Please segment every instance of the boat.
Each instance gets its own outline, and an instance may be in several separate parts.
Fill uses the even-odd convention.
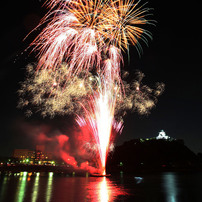
[[[91,177],[110,177],[112,175],[110,174],[103,174],[93,173],[95,174],[90,174]]]

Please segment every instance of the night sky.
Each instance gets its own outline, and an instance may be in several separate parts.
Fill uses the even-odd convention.
[[[136,113],[128,113],[124,118],[124,129],[122,134],[116,138],[116,143],[120,144],[127,140],[138,138],[148,138],[157,136],[159,131],[163,129],[169,137],[184,139],[186,145],[195,153],[202,152],[202,139],[201,120],[202,109],[201,105],[202,101],[202,95],[201,44],[201,21],[199,9],[200,5],[193,1],[187,2],[181,0],[175,1],[150,0],[146,6],[154,8],[152,18],[157,21],[156,26],[149,26],[148,29],[153,33],[153,40],[149,42],[149,47],[143,45],[144,53],[139,57],[134,47],[130,47],[130,64],[123,67],[133,74],[136,68],[144,73],[145,77],[142,82],[152,87],[157,82],[163,82],[165,85],[165,92],[160,96],[156,106],[149,115],[139,115]],[[19,82],[25,80],[25,68],[28,63],[37,61],[32,55],[24,51],[39,32],[33,32],[27,39],[23,41],[26,36],[39,22],[46,12],[46,8],[41,8],[43,1],[37,0],[28,0],[26,1],[8,1],[2,5],[1,20],[1,55],[0,66],[1,106],[0,156],[7,156],[12,154],[13,149],[18,148],[23,148],[34,149],[35,141],[37,133],[42,132],[47,133],[50,135],[56,131],[71,135],[73,130],[70,126],[74,124],[72,117],[62,116],[58,116],[51,120],[50,118],[43,119],[38,115],[34,115],[29,118],[25,117],[23,109],[17,109],[18,94]]]

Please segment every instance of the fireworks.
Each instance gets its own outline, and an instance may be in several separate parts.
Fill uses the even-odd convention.
[[[28,73],[26,81],[21,84],[21,88],[19,91],[21,98],[19,104],[21,106],[27,107],[27,115],[31,115],[32,113],[30,109],[33,105],[36,106],[36,111],[40,111],[43,116],[49,116],[54,117],[55,114],[60,114],[62,115],[76,113],[76,120],[81,129],[86,128],[94,139],[97,146],[96,152],[98,152],[100,159],[98,163],[100,169],[104,170],[107,156],[110,144],[113,142],[112,131],[116,133],[121,133],[123,126],[122,116],[124,115],[127,110],[133,111],[137,111],[141,114],[147,113],[153,107],[154,107],[157,100],[156,98],[163,90],[163,84],[158,84],[156,89],[152,89],[147,86],[142,84],[143,74],[139,73],[135,80],[129,84],[123,82],[122,87],[126,95],[122,95],[122,92],[118,82],[120,77],[114,72],[109,72],[114,70],[109,60],[107,59],[104,70],[104,76],[95,76],[90,73],[86,77],[83,73],[69,80],[65,77],[68,68],[67,64],[62,64],[60,68],[55,70],[39,70],[35,73],[33,66],[28,65],[27,69]]]
[[[53,117],[56,114],[76,114],[76,120],[80,127],[87,127],[94,138],[97,146],[100,159],[99,166],[103,173],[105,172],[106,159],[112,137],[112,130],[120,133],[123,127],[123,123],[120,117],[124,114],[126,110],[136,110],[141,114],[145,113],[155,105],[156,97],[162,93],[163,85],[159,84],[155,90],[141,84],[143,76],[141,75],[134,81],[129,84],[121,79],[121,66],[123,63],[122,51],[129,50],[129,44],[135,45],[138,51],[141,52],[140,39],[147,44],[147,37],[151,38],[150,32],[140,26],[146,24],[151,24],[151,21],[146,19],[149,14],[150,9],[133,0],[61,0],[47,0],[45,4],[51,10],[40,23],[47,25],[31,44],[33,50],[38,51],[38,62],[36,67],[28,66],[28,71],[27,80],[22,83],[19,93],[22,97],[18,105],[28,107],[27,114],[31,114],[30,104],[36,106],[37,110],[44,116],[48,115]]]
[[[39,59],[37,69],[55,69],[63,62],[68,62],[70,66],[70,70],[69,73],[74,75],[84,70],[89,71],[96,67],[99,71],[101,61],[102,61],[103,52],[106,53],[111,45],[119,49],[128,49],[129,43],[130,42],[137,47],[138,51],[141,51],[141,46],[138,40],[141,39],[147,44],[147,40],[146,36],[151,37],[149,32],[138,26],[141,25],[151,23],[150,21],[145,19],[145,17],[148,13],[150,9],[144,7],[144,5],[138,7],[139,3],[140,2],[134,3],[134,0],[102,1],[97,1],[91,0],[85,1],[81,0],[75,1],[76,0],[63,4],[67,1],[47,1],[48,5],[55,6],[58,4],[59,8],[63,5],[61,9],[51,12],[42,20],[41,24],[49,21],[47,25],[31,45],[35,50],[39,51]]]
[[[100,84],[98,89],[93,96],[90,97],[89,107],[90,111],[89,111],[83,106],[85,112],[85,116],[83,119],[79,118],[77,122],[78,122],[80,126],[85,122],[85,124],[89,126],[90,129],[92,134],[94,135],[96,142],[99,146],[99,151],[101,162],[101,167],[104,171],[105,170],[106,158],[109,145],[110,141],[110,137],[112,129],[113,122],[115,110],[116,100],[116,98],[118,94],[118,88],[114,87],[114,74],[111,72],[112,68],[111,62],[106,64],[110,66],[107,66],[105,71],[105,75],[104,75],[106,80],[104,82],[101,78],[98,83]]]

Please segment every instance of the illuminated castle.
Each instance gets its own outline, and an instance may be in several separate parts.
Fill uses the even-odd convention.
[[[158,133],[160,134],[155,138],[158,139],[164,139],[167,140],[172,138],[168,136],[167,136],[164,130],[162,130]]]

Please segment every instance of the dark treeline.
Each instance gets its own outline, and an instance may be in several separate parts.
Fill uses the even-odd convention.
[[[120,172],[122,171],[128,173],[133,173],[138,171],[142,172],[159,171],[175,171],[202,170],[202,155],[200,154],[197,155],[188,148],[184,144],[183,140],[167,140],[163,139],[159,140],[155,139],[135,139],[130,141],[126,142],[122,145],[115,148],[114,152],[109,155],[107,162],[107,171],[111,173],[116,172]]]

